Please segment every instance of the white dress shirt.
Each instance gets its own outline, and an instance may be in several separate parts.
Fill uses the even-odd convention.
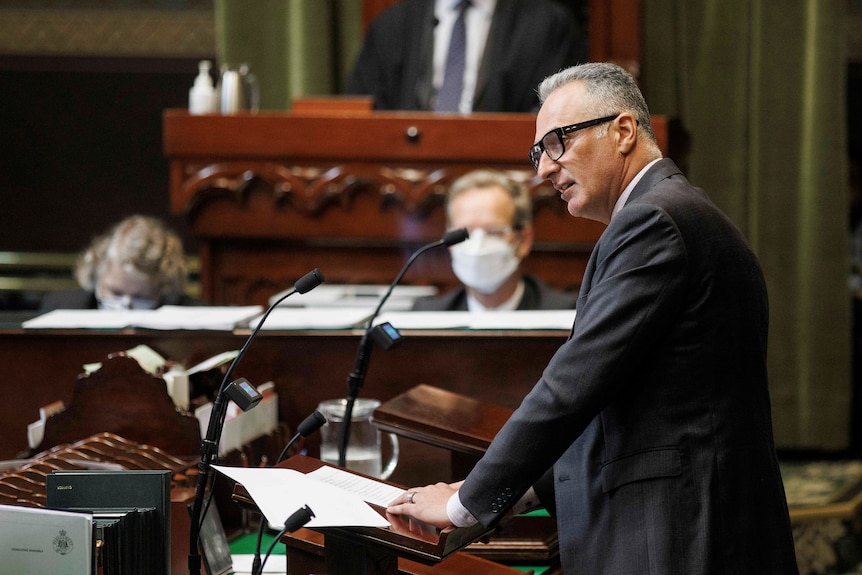
[[[465,70],[463,87],[459,107],[460,113],[471,113],[479,68],[483,56],[496,2],[496,0],[471,0],[471,5],[465,13],[466,43]],[[434,31],[433,72],[433,85],[436,92],[442,86],[452,30],[458,15],[457,6],[461,0],[435,0],[435,17],[437,22]]]

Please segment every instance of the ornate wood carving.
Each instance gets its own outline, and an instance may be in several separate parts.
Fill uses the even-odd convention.
[[[201,244],[201,289],[206,301],[221,304],[261,303],[315,267],[320,267],[329,282],[389,284],[416,247],[439,238],[445,231],[445,193],[452,180],[475,168],[496,168],[525,183],[533,199],[536,243],[524,269],[563,289],[577,289],[589,252],[605,226],[591,221],[571,218],[554,188],[538,179],[525,154],[534,137],[534,116],[527,114],[476,114],[469,116],[442,116],[426,113],[385,113],[269,114],[226,116],[190,116],[183,111],[168,110],[164,118],[164,145],[171,162],[171,200],[173,213],[184,216]],[[437,285],[442,291],[457,285],[445,250],[433,250],[415,262],[404,283]],[[658,118],[653,125],[664,146],[664,123]]]

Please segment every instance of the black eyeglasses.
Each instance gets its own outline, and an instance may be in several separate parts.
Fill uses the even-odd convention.
[[[611,121],[618,117],[619,113],[616,114],[553,129],[545,134],[541,139],[530,148],[529,157],[534,169],[538,170],[539,161],[543,151],[547,154],[550,159],[555,161],[559,159],[565,152],[564,136],[580,130]]]

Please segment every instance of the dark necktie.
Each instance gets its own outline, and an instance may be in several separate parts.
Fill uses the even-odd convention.
[[[452,30],[443,83],[437,95],[435,110],[445,112],[457,112],[463,88],[463,82],[465,66],[466,44],[465,14],[471,3],[470,0],[462,0],[456,8],[459,13]]]

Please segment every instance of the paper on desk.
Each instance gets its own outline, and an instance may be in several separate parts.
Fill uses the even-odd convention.
[[[269,523],[273,525],[283,525],[284,521],[296,511],[306,505],[311,509],[315,516],[306,526],[311,527],[364,526],[371,527],[386,527],[390,525],[383,517],[363,501],[361,497],[346,490],[328,484],[294,470],[279,468],[247,468],[215,466],[212,467],[244,486]]]
[[[23,328],[62,329],[120,329],[134,327],[140,328],[170,330],[187,329],[214,330],[231,330],[240,325],[245,325],[250,318],[262,312],[262,306],[180,306],[166,305],[154,310],[54,310],[22,323]]]
[[[253,575],[252,570],[255,555],[250,554],[231,554],[232,564],[232,569],[231,573],[234,575]],[[287,556],[284,554],[272,554],[266,559],[266,563],[263,566],[263,573],[276,573],[283,574],[287,572]]]
[[[353,307],[376,308],[384,294],[390,289],[390,285],[368,284],[326,284],[318,287],[312,291],[298,296],[288,298],[280,303],[278,307]],[[436,295],[438,289],[432,286],[399,286],[394,287],[384,307],[388,310],[408,310],[412,308],[413,302],[416,298]],[[271,305],[283,297],[290,290],[286,290],[271,297],[268,303]]]
[[[374,323],[390,322],[396,329],[462,329],[485,330],[526,330],[549,329],[570,330],[574,322],[575,310],[571,309],[558,310],[495,311],[481,312],[459,311],[432,311],[386,312],[377,317]]]
[[[153,311],[151,315],[136,318],[135,327],[152,329],[175,330],[185,329],[216,330],[231,330],[240,325],[245,325],[250,318],[262,312],[262,307],[258,305],[246,306],[183,306],[165,305]]]
[[[374,309],[365,307],[325,307],[283,308],[279,307],[272,311],[262,326],[261,330],[273,330],[282,329],[286,330],[311,329],[348,329],[364,325]],[[260,320],[260,316],[249,321],[249,327],[255,328]]]
[[[122,329],[134,325],[137,321],[153,314],[153,310],[59,310],[53,310],[22,323],[22,327],[34,329]]]

